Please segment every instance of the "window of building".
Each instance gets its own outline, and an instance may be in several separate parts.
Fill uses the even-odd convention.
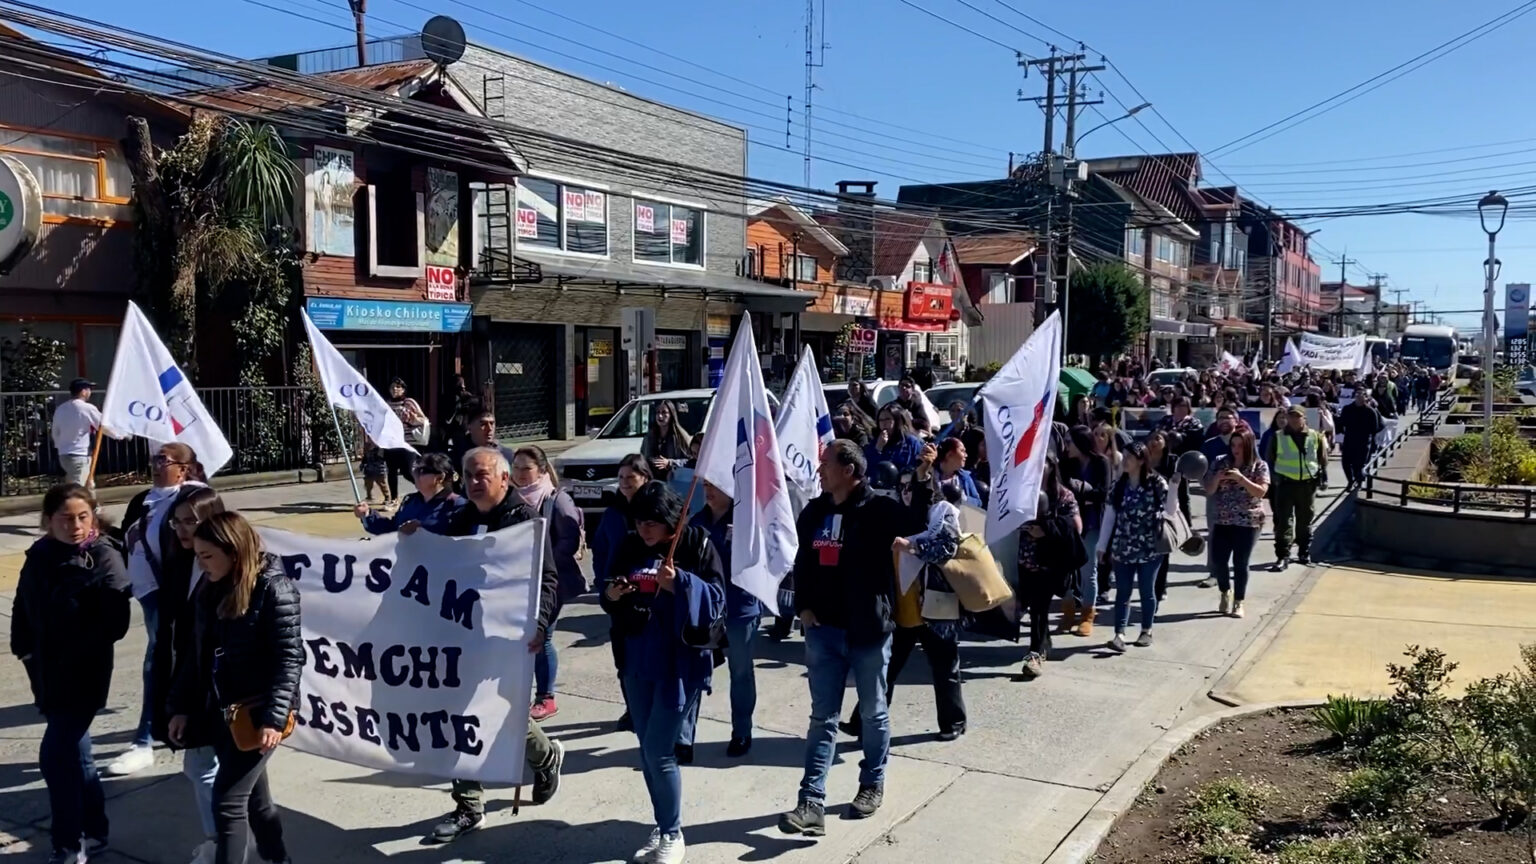
[[[1126,254],[1128,258],[1138,262],[1142,260],[1145,250],[1145,229],[1133,227],[1126,229],[1125,238]]]
[[[959,335],[949,335],[929,334],[928,339],[928,350],[931,356],[933,364],[939,366],[952,367],[957,365],[959,360]]]
[[[634,203],[634,259],[643,262],[701,267],[704,262],[704,215],[702,210],[661,202],[637,199]]]
[[[745,275],[751,278],[758,278],[763,275],[758,270],[757,251],[755,247],[749,247],[746,249],[745,262]]]
[[[76,220],[99,222],[127,222],[132,220],[132,175],[117,145],[109,141],[41,133],[0,124],[0,151],[17,159],[31,171],[43,189],[43,220],[54,223]]]
[[[1172,297],[1168,292],[1160,290],[1154,290],[1152,294],[1152,315],[1157,318],[1170,319],[1174,318]]]
[[[998,270],[992,270],[984,272],[984,277],[987,289],[983,302],[994,303],[1003,303],[1012,302],[1011,291],[1011,279],[1008,273]]]
[[[413,187],[411,167],[403,162],[386,167],[370,165],[367,170],[369,219],[369,259],[370,275],[392,278],[414,278],[420,275],[423,258],[425,220],[419,202],[420,196]]]
[[[537,248],[600,256],[608,254],[608,197],[605,191],[573,183],[559,182],[526,175],[518,180],[515,219],[517,242],[520,247]]]
[[[1162,262],[1173,262],[1175,259],[1174,244],[1172,240],[1165,235],[1159,234],[1155,236],[1155,259]]]
[[[817,282],[817,263],[814,256],[800,254],[798,256],[786,254],[782,272],[798,281],[807,282]]]
[[[913,270],[912,281],[916,282],[927,283],[934,282],[933,277],[934,269],[932,260],[920,260],[913,263]]]

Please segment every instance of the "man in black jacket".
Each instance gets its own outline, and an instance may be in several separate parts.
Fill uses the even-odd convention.
[[[824,448],[819,469],[824,494],[809,503],[797,521],[799,548],[795,563],[796,609],[805,631],[806,661],[812,707],[807,739],[807,760],[796,809],[780,818],[782,832],[816,837],[825,834],[825,780],[834,755],[846,679],[852,673],[861,707],[863,752],[859,790],[848,812],[850,819],[871,816],[883,802],[883,783],[890,742],[886,675],[891,654],[896,577],[892,546],[896,538],[923,530],[927,500],[914,500],[911,508],[874,492],[865,480],[867,466],[862,452],[851,442],[841,438]],[[926,446],[924,464],[931,469],[934,448]]]
[[[1364,468],[1374,447],[1375,439],[1384,426],[1382,416],[1372,404],[1369,391],[1363,385],[1355,388],[1353,401],[1340,412],[1340,430],[1343,434],[1341,457],[1347,484],[1352,486],[1362,481]]]
[[[514,458],[513,450],[497,443],[496,436],[496,418],[494,410],[487,408],[469,412],[464,423],[463,432],[459,434],[449,443],[447,452],[455,467],[463,469],[464,460],[470,450],[483,447],[495,449],[502,454],[510,465]],[[462,475],[456,486],[461,493],[465,492],[465,479]]]
[[[536,518],[536,512],[527,506],[512,488],[510,463],[500,449],[493,447],[475,447],[464,454],[462,466],[464,480],[470,505],[460,509],[444,533],[450,536],[471,536],[489,533]],[[532,803],[543,804],[552,798],[558,790],[564,755],[564,745],[548,738],[536,722],[530,719],[525,745],[525,760],[533,776]],[[451,787],[456,809],[435,827],[429,838],[435,842],[446,843],[482,826],[484,819],[483,788],[477,780],[454,780]],[[538,652],[549,635],[549,628],[559,596],[558,576],[546,531],[537,626],[527,648],[530,654]],[[408,523],[400,529],[402,534],[414,533],[415,523]]]

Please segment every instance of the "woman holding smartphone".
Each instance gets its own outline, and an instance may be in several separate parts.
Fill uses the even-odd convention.
[[[1257,455],[1255,439],[1251,430],[1242,425],[1229,438],[1230,454],[1218,459],[1205,479],[1210,525],[1210,558],[1211,574],[1221,590],[1219,614],[1243,618],[1250,558],[1264,524],[1265,516],[1263,502],[1270,487],[1270,473],[1268,464]]]
[[[194,599],[193,645],[184,662],[179,663],[172,695],[169,734],[174,743],[183,743],[195,718],[208,730],[219,762],[213,789],[217,864],[242,864],[247,860],[252,834],[260,860],[280,864],[289,861],[277,808],[271,798],[266,773],[267,762],[288,731],[304,659],[300,630],[299,590],[287,579],[276,559],[266,555],[255,529],[237,512],[210,515],[193,533],[193,548],[205,578]],[[259,732],[259,746],[243,750],[225,719],[225,710],[238,704]]]

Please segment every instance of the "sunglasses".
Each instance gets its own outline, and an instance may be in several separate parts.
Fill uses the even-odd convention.
[[[166,465],[185,465],[189,463],[176,460],[163,454],[156,454],[152,459],[153,464],[161,466]]]

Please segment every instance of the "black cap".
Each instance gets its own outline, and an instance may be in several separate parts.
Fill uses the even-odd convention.
[[[71,394],[75,394],[86,389],[94,388],[98,385],[88,379],[83,377],[79,377],[71,380],[69,389]]]

